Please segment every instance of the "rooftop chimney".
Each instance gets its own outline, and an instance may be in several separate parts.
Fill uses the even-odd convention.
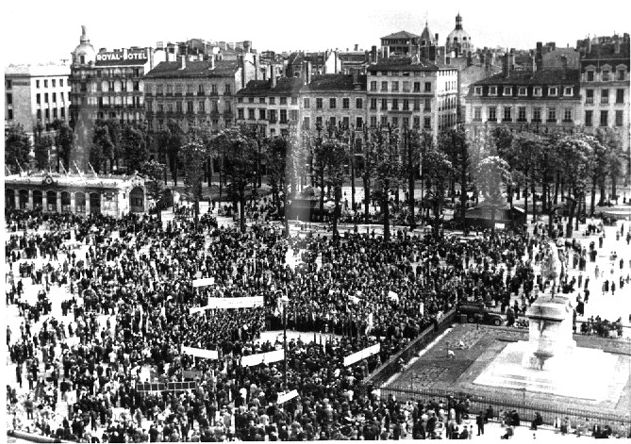
[[[591,54],[592,50],[592,44],[591,39],[588,35],[587,42],[587,53],[588,55]]]
[[[354,44],[354,51],[359,51],[359,46],[358,44]]]
[[[213,70],[215,69],[215,58],[214,54],[210,54],[209,60],[210,64],[209,70]]]
[[[429,58],[428,56],[429,61],[434,62],[436,61],[436,47],[435,45],[431,45],[429,48]]]
[[[377,48],[374,44],[371,48],[371,57],[370,62],[372,63],[376,63],[377,61]]]
[[[568,61],[568,59],[566,55],[562,55],[561,58],[561,62],[563,70],[562,74],[562,78],[564,81],[567,77]]]
[[[182,70],[186,69],[186,57],[185,55],[181,55],[180,58],[180,68],[178,69]]]
[[[435,42],[437,46],[439,42],[439,35],[437,32],[435,35]]]
[[[388,46],[384,46],[383,49],[383,57],[384,59],[388,59],[390,54],[389,53],[389,48]]]
[[[509,68],[509,54],[508,52],[504,54],[502,62],[502,73],[504,77],[508,77],[510,69]]]
[[[357,69],[353,69],[352,72],[353,88],[356,92],[357,91],[361,90],[361,84],[359,80],[359,70]]]
[[[616,54],[620,54],[621,47],[620,42],[619,36],[615,34],[614,39],[614,53]]]
[[[536,47],[535,60],[536,70],[538,71],[542,69],[543,67],[543,47],[542,42],[537,42]]]
[[[270,73],[271,87],[274,88],[276,87],[277,83],[276,75],[274,71],[274,66],[272,65],[270,65]]]

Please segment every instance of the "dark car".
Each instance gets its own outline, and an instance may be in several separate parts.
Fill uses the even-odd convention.
[[[504,321],[500,314],[489,311],[483,303],[463,303],[458,308],[458,315],[460,316],[465,315],[468,323],[480,323],[498,326],[502,325]]]

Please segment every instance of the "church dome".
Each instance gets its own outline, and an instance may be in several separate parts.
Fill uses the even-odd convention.
[[[96,52],[94,48],[91,44],[86,34],[86,30],[85,26],[82,26],[82,34],[80,38],[80,43],[75,49],[72,54],[73,56],[73,64],[79,64],[83,65],[88,64],[93,64],[96,59]]]
[[[463,29],[462,24],[462,18],[459,13],[456,17],[456,25],[454,30],[447,36],[446,46],[447,52],[455,51],[459,55],[473,50],[473,46],[471,42],[471,38],[469,34]]]

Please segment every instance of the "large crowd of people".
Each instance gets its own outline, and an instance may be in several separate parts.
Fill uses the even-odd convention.
[[[543,257],[541,246],[547,240],[544,228],[536,233],[488,231],[475,238],[398,233],[388,244],[378,235],[345,233],[340,240],[320,235],[286,236],[282,227],[261,221],[250,226],[244,234],[234,227],[218,227],[214,217],[204,214],[197,224],[183,213],[165,224],[148,216],[131,215],[118,219],[95,215],[84,217],[12,210],[7,213],[7,304],[16,305],[23,320],[19,332],[7,330],[7,343],[16,371],[15,381],[8,382],[8,409],[12,427],[61,439],[90,442],[358,439],[462,436],[463,402],[456,402],[459,414],[450,414],[456,408],[434,400],[414,403],[382,398],[362,380],[460,301],[475,300],[505,310],[511,306],[511,295],[521,294],[526,301],[533,301],[541,278],[533,270]],[[241,357],[284,348],[283,340],[262,341],[261,332],[280,329],[284,322],[289,330],[327,333],[325,340],[289,339],[285,348],[286,361],[247,367],[240,365]],[[208,297],[230,298],[263,295],[263,307],[193,312],[189,309],[205,305]],[[194,375],[195,390],[153,392],[138,389],[148,378],[152,381],[177,382]],[[381,352],[346,367],[344,357],[379,342]],[[219,351],[219,360],[202,359],[181,353],[184,346]],[[214,285],[193,289],[192,280],[212,276]],[[26,295],[24,280],[40,289],[36,301]],[[278,404],[279,394],[297,390],[299,396]],[[577,244],[567,244],[565,252],[587,255]],[[50,315],[60,303],[61,318]],[[28,391],[19,390],[26,374]],[[568,292],[576,284],[565,279]]]

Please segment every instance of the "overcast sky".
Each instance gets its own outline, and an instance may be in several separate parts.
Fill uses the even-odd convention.
[[[555,41],[558,46],[575,45],[577,39],[592,35],[608,35],[630,31],[629,18],[631,0],[610,0],[603,2],[534,0],[522,1],[499,0],[469,1],[462,0],[429,2],[416,0],[362,1],[327,0],[307,1],[240,0],[204,1],[64,0],[8,1],[3,6],[3,66],[12,63],[36,63],[67,58],[78,43],[82,24],[86,25],[91,42],[97,50],[103,47],[110,49],[134,46],[155,46],[156,41],[179,41],[191,38],[232,41],[252,40],[255,49],[280,51],[297,49],[322,50],[329,48],[351,49],[357,43],[363,50],[379,44],[379,37],[401,30],[420,33],[427,17],[432,33],[439,33],[441,45],[454,26],[455,17],[458,12],[462,15],[464,28],[471,36],[475,46],[531,48],[539,41]]]

